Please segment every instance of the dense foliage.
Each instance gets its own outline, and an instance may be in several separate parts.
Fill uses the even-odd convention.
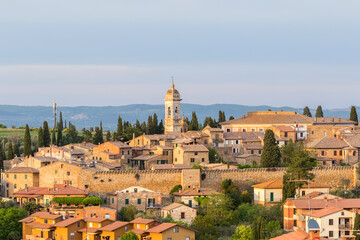
[[[264,167],[276,167],[280,166],[281,162],[281,156],[279,148],[276,141],[275,136],[272,130],[269,129],[265,131],[264,141],[263,152],[261,156],[261,166]]]
[[[310,117],[312,117],[311,111],[310,110],[308,106],[306,106],[303,110],[303,115]]]
[[[316,110],[316,114],[315,117],[324,117],[323,110],[322,111],[322,107],[323,106],[319,105]]]
[[[102,199],[98,197],[92,196],[90,197],[55,197],[51,200],[55,203],[58,204],[64,204],[69,205],[67,204],[82,205],[91,205],[95,206],[103,204],[102,203]]]
[[[27,217],[27,212],[24,208],[20,208],[13,207],[9,208],[0,208],[0,239],[5,240],[16,240],[21,239],[22,235],[22,224],[18,221],[26,217]]]

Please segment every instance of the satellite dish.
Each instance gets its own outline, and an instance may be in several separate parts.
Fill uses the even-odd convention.
[[[308,230],[320,230],[319,224],[314,219],[310,219],[307,224],[308,224]]]

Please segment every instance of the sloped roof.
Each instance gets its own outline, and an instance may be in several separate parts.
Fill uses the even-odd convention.
[[[144,154],[131,158],[133,160],[144,160],[146,161],[155,159],[162,158],[162,155],[155,155]]]
[[[170,211],[170,210],[178,208],[184,206],[188,208],[191,208],[187,206],[179,203],[173,203],[169,205],[162,208],[162,210],[165,210]]]
[[[224,136],[225,139],[231,139],[247,141],[260,141],[262,137],[263,139],[264,133],[258,132],[224,132],[223,136]]]
[[[33,157],[33,158],[42,162],[51,162],[60,161],[58,159],[50,157]]]
[[[51,194],[56,195],[87,195],[88,193],[88,192],[79,188],[78,188],[71,186],[66,185],[65,187],[58,189],[53,189],[51,192]]]
[[[28,217],[20,220],[17,222],[21,222],[28,223],[33,222],[33,217],[31,216]]]
[[[326,207],[334,207],[347,209],[354,208],[360,208],[360,198],[355,198],[357,199],[311,199],[310,201],[310,205],[312,209],[322,209]],[[292,201],[296,208],[303,209],[308,209],[309,207],[309,200],[307,199],[290,199],[287,201]]]
[[[345,141],[349,143],[352,147],[359,148],[360,148],[360,135],[353,135],[349,136],[345,136]]]
[[[110,142],[106,142],[108,143],[116,146],[120,148],[130,148],[132,147],[120,141],[108,141]]]
[[[49,212],[37,212],[33,214],[32,213],[31,217],[38,217],[44,219],[52,219],[52,220],[62,217],[62,215],[47,213]]]
[[[70,225],[78,222],[82,220],[83,219],[77,218],[69,218],[65,220],[57,223],[51,226],[56,227],[66,227]]]
[[[304,240],[309,239],[310,235],[304,231],[298,228],[294,231],[274,238],[271,238],[271,240]]]
[[[209,189],[203,188],[193,188],[195,189],[190,189],[179,192],[174,193],[173,195],[182,196],[208,196],[214,194],[218,194],[218,192]]]
[[[254,185],[252,185],[253,188],[264,189],[282,189],[283,185],[283,180],[281,179],[276,179],[278,180],[273,180],[266,182]],[[330,188],[330,186],[328,185],[315,182],[310,182],[310,188]],[[307,183],[305,182],[303,186],[303,188],[307,187]]]
[[[52,225],[48,224],[46,224],[38,222],[30,222],[32,223],[28,223],[25,225],[30,226],[33,228],[49,229],[52,228]]]
[[[97,228],[92,228],[86,227],[88,228],[83,228],[77,231],[80,232],[95,233],[99,231],[101,231]]]
[[[103,227],[98,230],[105,231],[113,231],[129,224],[131,223],[127,222],[116,221]]]
[[[148,224],[153,222],[156,220],[150,219],[137,218],[133,220],[129,223],[140,224]]]
[[[147,230],[146,232],[155,233],[162,233],[162,232],[178,225],[174,223],[163,223]]]
[[[193,152],[207,152],[209,151],[208,148],[203,145],[182,145],[181,147],[184,151]]]
[[[331,207],[326,207],[326,208],[319,210],[318,210],[311,212],[311,217],[319,218],[335,213],[341,211],[345,211],[341,208]],[[303,214],[305,215],[309,215],[309,213],[307,212],[305,213]]]
[[[86,218],[86,221],[89,222],[93,222],[100,223],[107,220],[110,220],[105,218],[101,218],[89,217],[91,218]]]
[[[333,137],[334,138],[327,138],[325,137],[318,140],[311,142],[307,144],[307,147],[311,148],[322,149],[339,149],[350,146],[344,141],[344,140]]]
[[[13,168],[12,168],[6,171],[8,173],[39,173],[39,170],[31,167],[15,167]]]

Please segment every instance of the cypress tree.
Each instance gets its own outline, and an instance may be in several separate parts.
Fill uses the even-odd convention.
[[[272,130],[269,129],[265,131],[264,141],[263,152],[261,156],[261,165],[264,167],[276,167],[280,166],[281,160],[281,155],[280,150],[276,142],[276,140],[274,134]]]
[[[118,141],[120,140],[123,133],[123,124],[122,119],[119,115],[118,119],[117,128],[116,135],[116,139],[114,139]]]
[[[317,108],[316,113],[316,117],[324,117],[323,112],[321,105],[320,104]]]
[[[32,154],[31,145],[31,141],[30,130],[28,124],[26,124],[24,138],[24,156],[30,156]]]
[[[111,135],[110,131],[107,131],[106,136],[106,141],[111,141]]]
[[[192,114],[192,118],[189,125],[189,130],[193,130],[194,131],[199,130],[199,126],[197,118],[195,111],[193,111]]]
[[[296,189],[295,184],[294,182],[290,182],[291,178],[288,174],[286,174],[283,176],[283,180],[282,197],[282,201],[285,202],[287,198],[294,198],[296,193]]]
[[[152,125],[153,133],[155,134],[159,134],[160,130],[159,132],[158,118],[156,113],[154,113],[153,116],[153,120]]]
[[[59,120],[57,128],[57,135],[56,144],[57,146],[61,146],[63,145],[62,132],[62,128],[61,126],[62,124]]]
[[[5,153],[3,149],[2,144],[0,144],[0,169],[4,169],[3,166],[4,168],[3,163],[3,161],[7,159],[6,158]]]
[[[354,226],[353,230],[360,230],[360,216],[357,212],[356,215],[354,222]],[[360,240],[360,235],[356,234],[353,234],[356,236],[355,240]]]
[[[65,125],[64,128],[67,129],[67,121],[66,120],[64,121]]]
[[[219,116],[218,121],[219,123],[225,121],[225,119],[223,119],[223,115],[224,116],[222,111],[219,111]]]
[[[303,110],[303,115],[310,117],[312,117],[311,111],[310,110],[308,106],[305,106]]]
[[[357,111],[355,106],[352,106],[351,109],[350,115],[350,119],[351,121],[355,121],[357,125],[358,123],[358,118]]]
[[[151,114],[148,118],[147,124],[146,133],[147,134],[149,135],[154,134],[153,127],[153,120]]]
[[[145,133],[146,135],[147,130],[147,126],[145,120],[141,125],[141,129],[142,133]]]
[[[104,143],[103,132],[102,121],[100,121],[100,131],[101,135],[100,139],[100,143]]]
[[[59,125],[61,130],[62,132],[64,129],[63,120],[62,116],[62,112],[60,110],[60,115],[59,120],[60,126],[59,124],[58,127],[59,129]]]
[[[233,117],[235,116],[230,116],[229,119],[230,120],[236,119]]]
[[[50,145],[51,140],[50,135],[50,133],[47,121],[44,121],[43,124],[43,144],[41,144],[45,147],[49,147]]]
[[[136,121],[135,128],[141,131],[141,124],[138,119]]]
[[[101,132],[99,127],[96,127],[95,130],[95,134],[93,138],[93,143],[97,145],[101,143],[101,139],[102,135],[101,137]]]
[[[10,160],[14,158],[13,146],[11,140],[8,144],[7,154],[6,158],[8,159],[6,160]]]
[[[38,133],[37,146],[39,148],[44,146],[44,134],[43,129],[41,126],[38,130]]]
[[[158,133],[161,134],[165,133],[164,132],[164,127],[163,120],[161,120],[158,127],[159,131]]]
[[[75,125],[74,125],[69,122],[69,128],[68,133],[67,135],[69,136],[70,142],[68,143],[77,143],[78,141],[78,135]]]
[[[14,155],[18,156],[19,157],[20,156],[20,152],[18,143],[15,142],[13,145],[13,149]]]
[[[54,145],[56,145],[56,140],[55,129],[52,130],[51,143]]]

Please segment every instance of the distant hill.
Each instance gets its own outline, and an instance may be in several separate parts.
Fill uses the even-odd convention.
[[[88,106],[66,107],[58,107],[59,111],[62,111],[64,119],[73,123],[79,129],[84,127],[88,128],[92,126],[98,126],[102,119],[104,130],[115,130],[119,114],[123,119],[134,123],[138,118],[140,122],[146,121],[149,115],[155,113],[159,116],[160,120],[164,115],[164,105],[132,104],[134,105],[116,106],[104,106],[100,107]],[[37,127],[41,125],[44,120],[48,121],[50,126],[53,127],[53,118],[52,107],[42,106],[26,106],[0,105],[0,123],[5,124],[9,129],[13,124],[17,127],[27,124],[32,127]],[[207,115],[217,119],[219,110],[224,111],[227,119],[231,115],[237,118],[250,111],[266,111],[269,109],[276,111],[280,110],[289,111],[295,111],[302,114],[303,109],[299,109],[290,107],[256,106],[251,106],[231,104],[198,105],[196,104],[182,104],[181,107],[182,114],[190,119],[192,111],[196,112],[199,122],[202,122]],[[324,115],[327,117],[336,117],[349,118],[350,108],[342,109],[324,109]],[[316,110],[312,109],[313,116]]]

